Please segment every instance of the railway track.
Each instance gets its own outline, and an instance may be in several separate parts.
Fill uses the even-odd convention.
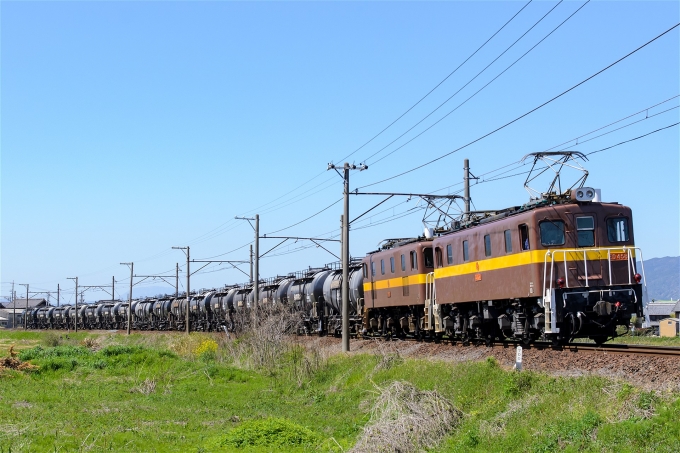
[[[637,345],[617,344],[608,344],[600,345],[577,343],[572,343],[563,347],[564,350],[574,352],[584,351],[600,353],[648,355],[665,356],[676,356],[680,357],[680,347],[660,346]]]

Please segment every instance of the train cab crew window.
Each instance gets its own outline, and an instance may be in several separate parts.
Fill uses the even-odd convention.
[[[375,276],[376,272],[375,274],[375,263],[371,261],[371,275],[374,276]]]
[[[450,264],[448,265],[453,264],[453,254],[452,245],[450,244],[448,244],[446,248],[447,250],[447,263]]]
[[[364,263],[362,267],[363,267],[363,274],[364,278],[368,278],[368,269],[366,263]]]
[[[609,242],[625,242],[629,240],[629,233],[628,222],[627,218],[620,217],[618,218],[613,218],[607,219],[607,231]]]
[[[539,223],[539,227],[542,245],[545,246],[564,245],[565,241],[565,229],[564,222],[560,220],[547,220]]]
[[[512,253],[512,247],[511,230],[506,230],[504,231],[505,245],[505,249],[506,253]]]
[[[436,267],[439,268],[443,267],[442,251],[440,247],[437,247],[435,250],[435,255]]]
[[[595,245],[594,234],[594,218],[591,216],[586,216],[582,217],[576,217],[577,243],[579,247],[590,247]]]
[[[394,257],[390,257],[390,263],[391,273],[395,273],[395,266]]]
[[[519,225],[520,241],[520,243],[522,250],[530,250],[529,234],[528,227],[526,224],[521,224],[523,225]]]
[[[385,274],[385,270],[384,261],[382,258],[380,263],[381,265],[381,275],[384,275]]]
[[[402,271],[406,271],[406,264],[405,255],[403,254],[401,254],[401,269]]]
[[[424,260],[424,264],[425,268],[433,268],[434,266],[433,252],[432,248],[425,248],[424,250],[423,248]]]
[[[416,270],[418,269],[417,260],[417,255],[415,251],[411,251],[410,253],[411,267],[412,270]]]
[[[463,241],[463,257],[464,261],[469,261],[469,256],[468,241],[466,240],[467,241]]]
[[[491,244],[490,235],[485,235],[484,238],[485,255],[486,257],[490,257],[492,254],[491,248]]]

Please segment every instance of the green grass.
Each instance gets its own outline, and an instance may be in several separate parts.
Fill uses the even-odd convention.
[[[19,357],[41,367],[39,371],[30,373],[7,371],[0,373],[0,452],[86,451],[199,452],[347,451],[356,441],[369,418],[370,402],[376,398],[376,388],[395,380],[406,380],[422,390],[437,390],[465,414],[463,422],[434,452],[547,452],[551,451],[634,452],[676,452],[680,433],[680,395],[646,393],[632,386],[596,377],[558,378],[531,372],[518,373],[502,369],[494,360],[456,364],[422,360],[393,360],[378,368],[381,357],[370,355],[332,356],[304,374],[299,371],[304,352],[295,348],[283,356],[276,370],[259,371],[237,368],[223,342],[214,357],[198,358],[196,346],[210,335],[102,335],[82,334],[61,339],[57,346],[48,346],[44,333],[2,333],[0,337],[2,344],[25,341]]]

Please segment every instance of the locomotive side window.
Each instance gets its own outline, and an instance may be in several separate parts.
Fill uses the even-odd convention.
[[[436,266],[439,268],[443,267],[442,251],[440,247],[437,247],[435,250],[435,256]]]
[[[417,255],[415,251],[411,251],[410,254],[411,268],[412,270],[416,270],[418,269],[417,260]]]
[[[519,228],[520,238],[520,243],[522,250],[530,250],[530,244],[529,240],[528,227],[526,224],[523,224],[518,227]]]
[[[506,253],[512,253],[512,249],[511,230],[506,230],[504,231],[505,245],[505,249]]]
[[[385,273],[384,259],[381,259],[381,263],[380,261],[381,267],[381,275],[384,275]]]
[[[539,223],[540,234],[541,236],[541,242],[543,246],[563,245],[565,242],[565,229],[564,222],[559,220],[553,221],[547,220]]]
[[[468,245],[468,241],[466,240],[467,241],[463,241],[463,257],[464,261],[468,261],[469,259]]]
[[[591,215],[586,217],[576,217],[577,237],[577,243],[579,247],[590,247],[595,245],[594,234],[594,219]]]
[[[447,263],[449,264],[453,264],[453,253],[452,246],[453,245],[449,244],[447,246]]]
[[[363,267],[363,274],[364,278],[368,278],[368,269],[366,263],[364,263],[362,267]]]
[[[627,218],[611,218],[607,220],[607,231],[609,242],[625,242],[629,240],[629,235],[628,222]]]
[[[403,254],[401,254],[401,269],[402,271],[406,271],[406,264],[405,255]]]
[[[394,257],[390,257],[390,263],[391,273],[395,273],[395,266]]]
[[[485,235],[484,238],[485,255],[486,257],[490,257],[492,254],[491,248],[491,244],[490,235]]]
[[[434,266],[433,252],[432,248],[426,248],[423,250],[424,258],[424,262],[425,268],[433,268]]]
[[[372,260],[371,262],[371,275],[374,276],[375,276],[375,264]]]

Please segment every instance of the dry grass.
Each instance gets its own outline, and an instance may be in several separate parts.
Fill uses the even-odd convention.
[[[40,368],[27,362],[23,362],[17,357],[18,353],[14,350],[14,346],[10,346],[9,351],[9,355],[0,359],[0,374],[5,370],[28,371],[34,371]]]
[[[130,393],[134,393],[137,392],[148,396],[152,393],[154,393],[156,389],[157,383],[156,379],[150,378],[146,378],[144,381],[130,390]]]
[[[355,447],[350,451],[358,453],[409,453],[436,446],[446,435],[460,423],[462,412],[454,407],[451,403],[436,391],[420,391],[409,383],[401,381],[396,381],[383,388],[377,387],[378,397],[371,411],[371,417]]]

